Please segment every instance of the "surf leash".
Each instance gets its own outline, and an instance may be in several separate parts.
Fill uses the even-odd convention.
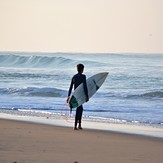
[[[61,117],[69,123],[73,123],[71,122],[70,121],[70,120],[72,117],[71,111],[69,114],[69,106],[67,102],[66,102],[62,108],[61,111]]]

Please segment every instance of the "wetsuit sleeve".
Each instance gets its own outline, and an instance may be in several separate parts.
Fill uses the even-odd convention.
[[[73,78],[72,78],[71,82],[68,93],[68,98],[70,96],[72,91],[73,85]]]
[[[86,76],[84,74],[84,78],[83,85],[85,94],[87,98],[89,98],[88,93],[87,85],[86,80]]]

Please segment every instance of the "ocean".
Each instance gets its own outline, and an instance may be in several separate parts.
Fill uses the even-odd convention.
[[[104,121],[110,123],[128,123],[152,125],[163,125],[163,54],[128,54],[94,53],[44,53],[36,52],[38,53],[14,52],[0,52],[0,112],[13,113],[15,110],[17,114],[22,113],[35,116],[39,116],[42,114],[55,115],[53,114],[61,115],[63,114],[67,116],[69,115],[69,109],[66,103],[67,95],[72,76],[77,73],[76,66],[79,62],[85,65],[84,73],[88,78],[97,73],[104,72],[109,72],[107,79],[95,95],[88,102],[83,105],[84,109],[83,118],[95,121]],[[75,113],[75,109],[73,110],[73,117]]]

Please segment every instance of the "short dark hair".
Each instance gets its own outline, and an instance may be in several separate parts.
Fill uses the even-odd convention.
[[[84,65],[82,64],[78,64],[77,67],[77,71],[81,73],[81,71],[82,73],[84,69]]]

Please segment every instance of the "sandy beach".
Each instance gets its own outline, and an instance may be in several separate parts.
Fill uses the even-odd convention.
[[[61,127],[53,126],[42,124],[38,124],[27,122],[23,122],[12,120],[4,120],[0,119],[0,162],[3,163],[100,163],[98,162],[107,163],[114,163],[130,163],[134,162],[143,163],[163,163],[163,139],[159,138],[155,138],[143,136],[139,136],[127,134],[118,133],[109,131],[104,131],[90,130],[86,129],[78,131],[74,131],[71,127]]]

